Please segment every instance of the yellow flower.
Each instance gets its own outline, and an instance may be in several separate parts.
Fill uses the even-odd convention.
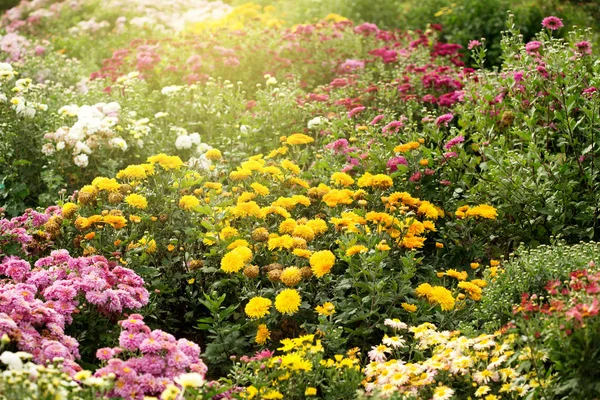
[[[301,271],[298,267],[292,266],[293,267],[288,267],[283,270],[280,276],[280,281],[287,286],[290,287],[296,286],[301,281],[302,277]]]
[[[295,164],[289,160],[286,159],[281,162],[281,167],[291,172],[291,173],[296,175],[300,173],[300,168]]]
[[[352,191],[345,189],[341,190],[333,189],[323,195],[322,201],[326,203],[330,207],[334,207],[340,204],[350,204],[353,202]]]
[[[113,229],[120,229],[126,226],[127,224],[126,220],[123,216],[111,215],[108,215],[104,216],[102,221],[107,224],[111,225]]]
[[[200,203],[199,199],[194,196],[190,195],[184,195],[186,196],[182,196],[179,202],[179,207],[187,211],[191,211],[198,207],[199,207]]]
[[[279,228],[279,232],[282,234],[290,234],[293,232],[297,225],[297,223],[294,219],[288,218],[280,223]]]
[[[253,190],[259,195],[265,196],[269,194],[270,192],[270,190],[265,186],[259,183],[255,182],[250,185]]]
[[[249,243],[246,240],[242,239],[238,239],[231,243],[227,246],[227,250],[232,250],[239,247],[250,247]]]
[[[500,261],[496,260],[492,260],[494,259],[490,260],[490,266],[495,267],[499,266],[500,265]]]
[[[482,289],[476,284],[475,284],[471,282],[459,282],[458,287],[466,291],[471,299],[477,301],[481,300]]]
[[[306,396],[316,396],[317,394],[317,389],[313,387],[307,387],[304,394]]]
[[[480,204],[480,205],[470,208],[465,213],[467,217],[478,217],[495,220],[497,216],[497,210],[493,207],[489,205],[484,204]]]
[[[235,228],[228,226],[226,227],[225,227],[219,232],[219,236],[221,240],[226,240],[228,239],[239,235],[239,231]]]
[[[346,250],[346,256],[350,256],[361,253],[365,253],[368,252],[368,248],[364,246],[360,245],[355,245],[353,246],[352,246]]]
[[[454,269],[450,269],[446,271],[445,275],[451,277],[452,277],[460,281],[463,281],[467,279],[468,275],[469,274],[465,271],[458,272],[458,271]]]
[[[322,305],[316,306],[315,309],[318,314],[326,316],[330,316],[334,314],[336,312],[335,307],[331,302],[326,302]]]
[[[154,167],[150,164],[143,165],[129,165],[124,169],[119,171],[116,176],[119,179],[137,180],[141,180],[146,179],[148,175],[152,175],[154,172]]]
[[[430,288],[426,294],[427,299],[431,303],[436,303],[440,305],[443,311],[453,310],[455,301],[450,291],[444,287],[440,286],[435,286]]]
[[[125,197],[125,202],[131,206],[135,208],[142,209],[146,209],[148,205],[147,199],[143,196],[138,194],[133,193]]]
[[[292,233],[292,236],[302,238],[309,242],[313,240],[315,236],[315,234],[311,227],[310,227],[306,225],[299,225],[294,228],[294,229]]]
[[[268,249],[271,250],[280,249],[278,250],[284,249],[288,250],[292,248],[294,245],[294,240],[291,236],[286,234],[282,236],[270,238],[268,241]]]
[[[270,340],[270,333],[271,333],[265,324],[260,324],[258,327],[255,339],[256,343],[261,344],[259,345],[264,345],[269,338]]]
[[[401,144],[401,145],[395,147],[393,150],[398,153],[403,153],[416,149],[420,146],[419,142],[412,141],[405,144]]]
[[[416,305],[404,302],[404,303],[401,304],[402,308],[407,311],[412,313],[417,311],[417,307]]]
[[[404,237],[403,236],[401,243],[402,246],[409,249],[420,248],[424,246],[424,242],[427,238],[421,237],[408,235]]]
[[[321,250],[323,251],[318,251],[312,254],[309,261],[312,270],[315,276],[319,278],[330,272],[335,262],[335,255],[331,251],[327,250]]]
[[[252,252],[249,248],[245,247],[238,247],[225,254],[225,255],[221,260],[220,266],[223,271],[227,273],[235,273],[239,272],[252,257]]]
[[[111,179],[103,177],[96,177],[92,182],[92,184],[100,190],[104,190],[110,192],[115,192],[119,190],[120,186],[120,185],[115,179]]]
[[[71,202],[70,202],[63,204],[62,211],[62,216],[65,218],[69,218],[73,216],[75,214],[79,207],[75,204]]]
[[[177,156],[168,156],[163,153],[157,155],[149,157],[147,160],[148,163],[154,164],[158,163],[164,170],[179,169],[184,164],[182,160]]]
[[[261,395],[261,399],[266,400],[276,400],[283,399],[284,397],[281,393],[276,390],[271,390]]]
[[[221,159],[223,157],[222,156],[221,152],[217,149],[209,149],[205,154],[206,158],[212,161],[217,161]]]
[[[293,289],[284,289],[276,296],[275,303],[275,307],[280,313],[285,314],[292,315],[296,313],[299,309],[301,302],[301,297],[297,290]]]
[[[335,172],[331,177],[331,182],[337,185],[344,186],[344,187],[351,186],[355,182],[353,178],[348,174],[343,172]]]
[[[387,251],[391,250],[391,247],[387,244],[385,240],[383,240],[375,246],[380,251]]]
[[[272,304],[272,301],[266,298],[260,297],[253,297],[248,303],[245,307],[245,312],[248,317],[254,319],[262,318],[266,315],[270,313],[270,309]]]
[[[295,133],[286,138],[286,144],[291,145],[301,145],[310,143],[315,142],[313,138],[304,134],[299,133]]]
[[[326,221],[323,220],[318,218],[316,218],[307,221],[306,225],[312,229],[316,236],[326,232],[328,228]]]

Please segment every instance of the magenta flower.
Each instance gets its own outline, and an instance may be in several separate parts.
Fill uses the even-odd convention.
[[[591,55],[592,53],[592,44],[588,41],[582,41],[575,43],[575,47],[578,53],[582,55]]]
[[[394,172],[398,170],[398,165],[404,165],[408,166],[408,162],[407,162],[406,158],[405,158],[401,156],[396,156],[389,159],[386,164],[388,169],[392,172]]]
[[[460,135],[451,139],[444,145],[444,149],[447,150],[458,144],[462,143],[466,140],[465,139],[462,135]]]
[[[370,123],[370,125],[377,125],[384,117],[384,115],[382,114],[375,116],[374,118]]]
[[[557,17],[553,16],[545,17],[542,21],[542,25],[543,27],[553,31],[562,28],[564,25],[561,19]]]
[[[409,179],[409,181],[413,182],[417,182],[422,178],[422,174],[418,171],[417,170]]]
[[[541,42],[537,41],[530,41],[532,42],[528,42],[525,46],[525,50],[530,54],[537,54],[542,44]]]
[[[438,117],[435,122],[438,127],[442,125],[442,124],[447,127],[449,122],[453,119],[453,114],[449,113],[448,113]]]

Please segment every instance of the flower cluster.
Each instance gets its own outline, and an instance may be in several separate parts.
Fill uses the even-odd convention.
[[[105,366],[96,371],[95,376],[102,377],[114,376],[115,382],[110,395],[126,398],[139,398],[145,395],[159,395],[176,382],[175,378],[179,377],[179,382],[187,378],[180,376],[189,372],[197,373],[202,379],[208,369],[200,358],[200,347],[196,344],[185,339],[176,339],[172,335],[160,330],[152,330],[145,324],[141,315],[133,314],[126,319],[118,322],[122,329],[119,339],[119,347],[98,349],[96,357],[105,362]]]

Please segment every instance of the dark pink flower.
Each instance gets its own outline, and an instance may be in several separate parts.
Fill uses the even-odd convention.
[[[448,113],[438,117],[435,122],[437,126],[441,126],[442,124],[447,127],[449,122],[453,119],[453,114],[449,113]]]
[[[552,31],[557,30],[563,27],[564,25],[561,19],[557,17],[553,16],[548,16],[542,20],[542,26]]]

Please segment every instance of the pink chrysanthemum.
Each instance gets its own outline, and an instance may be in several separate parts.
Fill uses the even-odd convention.
[[[557,30],[563,27],[564,25],[561,19],[557,17],[553,16],[545,17],[542,21],[542,26],[552,31]]]

